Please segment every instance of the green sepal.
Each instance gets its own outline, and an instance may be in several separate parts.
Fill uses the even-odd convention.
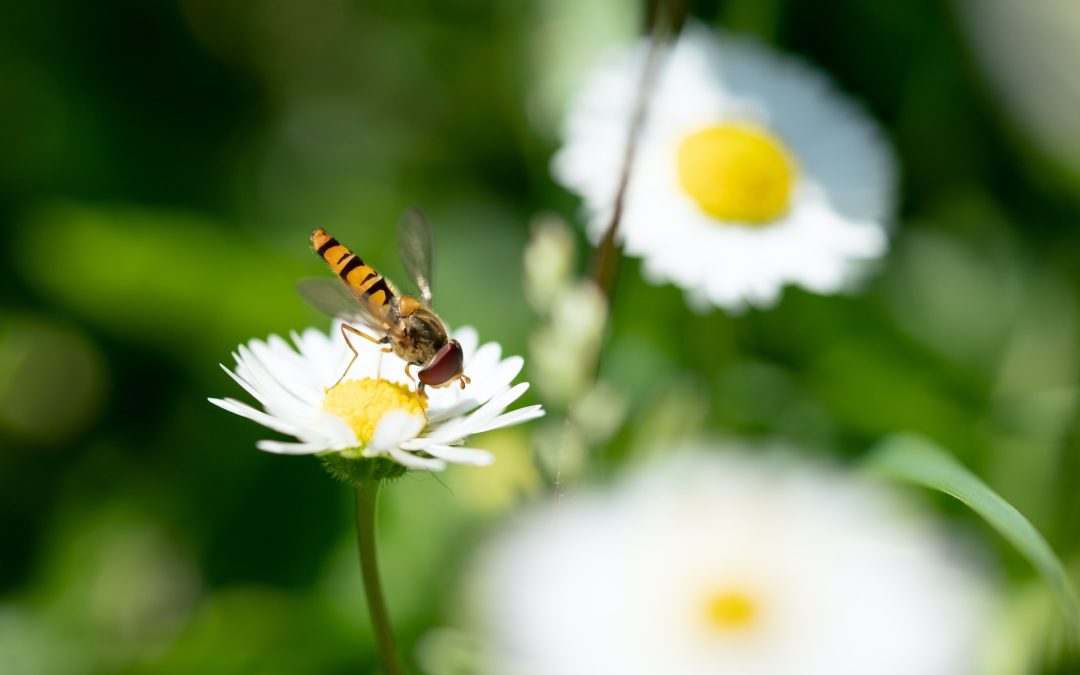
[[[383,457],[368,458],[364,457],[351,457],[341,452],[331,452],[319,456],[323,466],[332,477],[358,488],[364,481],[377,480],[386,480],[398,478],[405,474],[408,469],[404,466],[390,459]]]

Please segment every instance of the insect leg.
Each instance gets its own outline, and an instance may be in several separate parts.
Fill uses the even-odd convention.
[[[416,389],[417,400],[420,406],[421,411],[425,420],[425,426],[431,422],[427,415],[423,391],[425,386],[423,382],[419,382]],[[406,366],[406,374],[412,379],[412,375],[408,372],[408,368]]]
[[[377,366],[376,379],[381,381],[381,368],[383,360],[383,355],[388,353],[392,353],[393,349],[390,347],[385,347],[381,349]]]
[[[406,363],[405,368],[405,374],[409,380],[417,384],[416,392],[417,396],[417,400],[419,404],[426,423],[430,422],[427,416],[423,398],[423,392],[425,385],[421,382],[417,383],[416,379],[410,371],[412,363]]]
[[[347,333],[352,333],[377,344],[381,344],[385,341],[377,339],[359,330],[352,326],[343,323],[341,326],[341,333],[346,343],[353,355],[344,371],[331,388],[336,387],[344,378],[355,362],[358,356],[358,352],[353,346]]]

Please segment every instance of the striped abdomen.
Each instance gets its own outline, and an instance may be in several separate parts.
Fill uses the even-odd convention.
[[[378,314],[385,314],[394,294],[385,279],[372,268],[364,263],[361,258],[352,252],[322,229],[318,228],[311,233],[311,242],[316,251],[359,299],[369,305],[370,309]]]

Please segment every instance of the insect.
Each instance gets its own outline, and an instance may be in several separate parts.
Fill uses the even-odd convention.
[[[400,293],[390,282],[320,227],[311,233],[311,245],[339,277],[342,283],[324,278],[304,280],[299,286],[300,293],[315,307],[331,315],[342,318],[341,332],[353,356],[335,386],[342,381],[359,356],[350,340],[350,334],[384,346],[383,352],[393,352],[406,362],[405,373],[417,386],[417,396],[423,396],[425,387],[445,387],[457,381],[463,390],[470,380],[463,372],[463,352],[460,344],[449,337],[446,326],[432,308],[431,274],[433,244],[430,224],[418,208],[410,207],[399,220],[397,236],[398,251],[405,268],[419,291],[419,298]],[[377,335],[370,335],[352,323],[359,324]],[[415,378],[410,371],[412,366],[420,368]]]

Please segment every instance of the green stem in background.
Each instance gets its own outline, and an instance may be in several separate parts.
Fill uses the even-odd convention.
[[[763,41],[771,43],[776,42],[786,8],[786,0],[734,0],[726,4],[721,14],[721,23],[723,27],[736,33],[751,34]]]
[[[603,238],[596,248],[592,262],[591,276],[606,298],[610,307],[613,299],[618,270],[618,264],[621,257],[621,247],[616,241],[623,213],[626,194],[636,153],[637,141],[645,121],[650,95],[660,60],[661,47],[667,32],[664,20],[654,17],[649,49],[641,74],[632,111],[622,163],[610,221]]]
[[[641,68],[632,106],[610,219],[602,239],[594,249],[590,263],[590,277],[602,295],[606,308],[599,330],[602,337],[608,332],[611,322],[611,314],[622,251],[618,241],[618,233],[624,211],[626,196],[639,140],[646,118],[650,101],[663,58],[664,47],[671,37],[679,33],[688,10],[688,0],[646,0],[644,16],[644,29],[649,35],[648,50]],[[554,496],[556,503],[575,480],[581,469],[564,474],[564,460],[568,447],[585,447],[567,443],[566,439],[574,437],[578,425],[573,420],[569,410],[576,404],[571,400],[563,422],[563,433],[556,445],[554,473]],[[589,372],[594,383],[598,378],[603,349],[602,338],[594,353],[584,358],[583,367]],[[575,403],[581,403],[582,398],[579,394]],[[582,465],[584,460],[574,460]]]
[[[591,277],[603,294],[610,310],[612,306],[622,249],[617,242],[618,232],[622,220],[627,190],[630,180],[639,138],[646,118],[651,97],[662,60],[663,46],[680,32],[689,10],[689,0],[650,0],[645,7],[645,27],[650,35],[649,48],[640,76],[633,105],[611,217],[603,238],[594,251],[591,263]]]
[[[377,562],[375,533],[376,521],[376,505],[381,479],[369,478],[356,483],[356,520],[360,563],[366,599],[380,657],[386,675],[405,675],[406,672],[397,654],[392,627],[386,608]]]

